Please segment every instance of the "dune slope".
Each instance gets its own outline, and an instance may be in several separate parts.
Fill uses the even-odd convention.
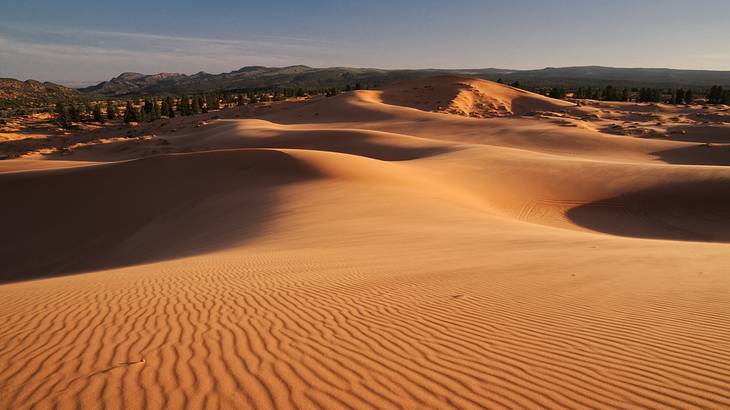
[[[474,117],[488,117],[518,115],[539,111],[558,111],[575,105],[571,103],[547,97],[527,91],[486,80],[444,76],[402,82],[385,88],[380,93],[381,100],[388,104],[407,106],[424,110]]]

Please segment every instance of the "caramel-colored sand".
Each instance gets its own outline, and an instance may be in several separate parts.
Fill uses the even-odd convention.
[[[577,106],[479,80],[439,78],[289,105],[249,120],[229,113],[196,127],[175,118],[176,132],[156,131],[156,138],[130,143],[114,139],[69,150],[65,155],[0,161],[0,211],[4,217],[0,266],[0,408],[683,408],[729,408],[730,400],[730,158],[724,142],[725,111],[715,109],[713,124],[695,122],[693,107],[655,107],[662,139],[615,134],[612,121],[635,121],[647,105],[588,103]],[[161,151],[152,156],[146,141]]]

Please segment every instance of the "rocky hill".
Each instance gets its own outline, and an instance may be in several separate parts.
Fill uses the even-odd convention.
[[[81,96],[77,90],[69,88],[50,82],[41,82],[33,80],[21,81],[16,79],[6,78],[0,78],[0,101],[20,101],[34,103],[46,103],[75,98]]]

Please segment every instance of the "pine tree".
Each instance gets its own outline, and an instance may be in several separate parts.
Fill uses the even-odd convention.
[[[160,115],[168,116],[169,110],[168,99],[164,99],[163,101],[162,99],[161,105],[159,109],[160,111]]]
[[[216,110],[220,109],[219,97],[214,95],[207,101],[209,101],[207,105],[209,110]]]
[[[73,104],[71,104],[68,110],[70,122],[79,122],[81,121],[82,115],[81,111],[79,107]]]
[[[550,91],[548,95],[549,97],[557,99],[561,99],[565,98],[566,93],[565,89],[556,87],[553,87]]]
[[[640,102],[661,102],[662,96],[662,91],[658,89],[648,88],[641,88],[639,92],[639,97],[637,101]]]
[[[709,103],[718,104],[730,104],[730,90],[725,89],[721,86],[713,86],[710,91],[708,95],[707,99]]]
[[[107,114],[107,118],[110,120],[114,120],[117,116],[118,114],[116,106],[110,102],[108,103],[107,104],[107,108],[106,112]]]
[[[694,95],[692,90],[691,89],[687,89],[685,93],[685,104],[692,104],[694,101]]]
[[[154,109],[154,104],[148,99],[147,98],[144,102],[142,109],[142,121],[147,122],[153,121],[155,116]]]
[[[70,117],[67,106],[63,102],[58,102],[55,109],[56,117],[56,121],[65,129],[69,129],[71,126],[71,122]]]
[[[239,106],[243,106],[245,103],[244,96],[243,94],[239,94],[237,98],[237,105]]]
[[[721,86],[714,85],[711,88],[707,96],[707,102],[714,104],[718,104],[723,103],[724,97],[725,92]]]
[[[603,90],[601,96],[602,99],[608,101],[619,101],[620,99],[617,89],[610,85],[607,85]]]
[[[93,108],[93,120],[96,122],[103,124],[105,120],[101,109],[101,105],[100,104],[96,104]]]
[[[161,116],[166,116],[169,118],[174,118],[173,99],[169,96],[168,95],[161,103],[160,112]]]
[[[622,92],[621,100],[625,102],[628,102],[630,98],[629,90],[626,88],[624,88]]]
[[[683,104],[684,104],[685,98],[685,94],[683,89],[679,88],[679,89],[675,90],[674,94],[672,98],[672,103],[676,105]]]
[[[138,113],[131,101],[127,101],[126,105],[123,119],[125,123],[136,122],[140,122],[138,116],[139,118]]]
[[[189,101],[187,96],[183,94],[178,105],[177,106],[178,110],[181,114],[181,115],[185,116],[189,115],[188,113]]]
[[[707,95],[707,101],[710,103],[715,103],[715,102],[717,98],[717,86],[715,86],[713,85]]]
[[[198,98],[193,97],[192,100],[191,112],[194,116],[201,113],[201,108],[200,99]]]

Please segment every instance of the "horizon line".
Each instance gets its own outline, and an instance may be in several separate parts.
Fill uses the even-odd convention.
[[[615,69],[671,70],[674,71],[684,71],[715,72],[719,73],[726,72],[730,73],[730,69],[708,69],[632,66],[580,65],[552,66],[547,66],[539,68],[510,68],[488,67],[462,68],[435,68],[431,67],[419,68],[381,68],[373,66],[369,67],[361,66],[338,65],[317,67],[304,64],[292,64],[288,65],[245,65],[229,71],[223,71],[216,73],[212,73],[201,70],[192,73],[169,71],[162,71],[154,73],[142,73],[135,71],[124,71],[105,79],[75,80],[41,80],[32,78],[22,79],[10,77],[0,77],[3,79],[11,79],[21,81],[37,81],[42,83],[49,82],[61,84],[65,83],[70,84],[91,83],[98,84],[118,77],[128,73],[148,76],[162,74],[177,74],[191,76],[202,73],[213,75],[218,75],[230,73],[240,70],[244,68],[257,67],[272,69],[281,69],[293,67],[304,67],[312,69],[356,69],[371,70],[394,71],[456,71],[501,70],[513,72],[535,71],[551,69],[588,68],[590,67]]]

